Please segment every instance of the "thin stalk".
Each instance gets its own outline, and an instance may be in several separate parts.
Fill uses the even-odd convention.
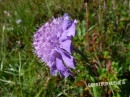
[[[104,0],[104,8],[103,6],[104,10],[104,25],[105,29],[104,30],[104,34],[105,34],[107,30],[107,26],[106,21],[107,23],[106,19],[107,15],[106,14],[106,0]]]
[[[74,47],[73,46],[73,50],[80,55],[81,55],[81,56],[86,63],[87,64],[86,67],[88,71],[91,75],[93,75],[92,68],[91,69],[91,64],[89,64],[89,61],[86,55],[84,55],[81,51]]]
[[[79,54],[80,54],[82,58],[83,58],[86,63],[90,62],[89,61],[86,55],[84,55],[81,51],[74,47],[73,46],[73,50]]]
[[[100,47],[100,51],[102,51],[102,27],[101,14],[101,4],[100,0],[99,1],[99,23],[100,27],[99,30],[100,28],[99,32],[100,44],[99,42]]]
[[[22,92],[21,79],[21,56],[19,51],[19,66],[20,64],[19,69],[19,81],[20,85],[21,97],[22,97]]]
[[[2,72],[3,68],[3,65],[5,57],[5,53],[4,49],[5,45],[4,40],[4,36],[5,24],[3,24],[2,33],[1,46],[1,68],[0,68]]]
[[[93,96],[93,95],[86,82],[85,81],[85,85],[88,89],[88,90],[92,96]]]
[[[86,14],[86,20],[87,30],[86,37],[87,41],[87,45],[90,56],[92,56],[91,54],[90,45],[89,38],[89,34],[88,27],[89,29],[88,16],[88,6],[87,2],[85,2]]]
[[[51,10],[50,9],[46,0],[45,1],[46,4],[50,15],[52,16]]]
[[[3,85],[4,84],[0,82],[1,88],[5,89],[3,90],[7,92],[5,93],[9,93],[9,90]],[[1,82],[1,78],[0,80]]]

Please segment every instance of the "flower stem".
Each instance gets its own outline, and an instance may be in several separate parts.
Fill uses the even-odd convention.
[[[89,61],[86,55],[85,55],[78,49],[74,47],[73,46],[73,50],[77,53],[80,54],[82,58],[83,58],[86,63],[90,62]],[[89,65],[90,65],[90,64],[89,63]]]
[[[86,67],[88,71],[88,72],[92,77],[94,75],[93,71],[92,66],[89,62],[88,57],[81,52],[81,51],[74,47],[73,46],[73,50],[81,56],[86,63],[87,64]]]

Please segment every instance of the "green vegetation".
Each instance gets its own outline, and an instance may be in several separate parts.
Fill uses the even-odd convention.
[[[99,97],[127,97],[130,95],[129,90],[130,82],[130,65],[130,27],[130,0],[84,0],[88,2],[84,2],[83,0],[0,0],[0,96],[3,97],[67,97],[92,97],[90,96]],[[51,76],[49,68],[42,64],[45,63],[39,63],[36,57],[32,52],[32,37],[37,28],[42,25],[47,21],[53,17],[51,16],[57,17],[65,13],[69,13],[70,17],[78,20],[77,27],[77,35],[73,39],[73,45],[75,48],[73,52],[73,55],[76,61],[76,68],[72,71],[76,76],[70,76],[66,79],[58,75],[55,77]],[[125,81],[125,84],[119,85],[112,85],[102,86],[88,87],[87,84],[89,83],[108,82],[119,81],[121,80]],[[20,19],[23,21],[19,24],[15,22]],[[82,57],[81,51],[85,55]],[[87,5],[85,8],[85,3]]]

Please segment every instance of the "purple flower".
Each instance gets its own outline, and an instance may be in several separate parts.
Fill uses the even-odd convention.
[[[40,58],[41,62],[45,62],[47,63],[46,65],[50,67],[50,72],[53,76],[57,75],[57,72],[59,72],[60,76],[65,76],[66,78],[70,75],[74,75],[70,72],[69,68],[72,68],[72,70],[75,66],[75,62],[73,56],[71,56],[72,50],[72,45],[71,38],[75,36],[76,32],[76,26],[75,28],[77,21],[75,20],[69,20],[69,15],[66,13],[63,17],[53,18],[53,21],[49,22],[48,22],[39,29],[34,35],[33,40],[33,44],[32,44],[35,49],[34,48],[34,53],[36,53],[37,57]]]
[[[19,24],[23,21],[21,20],[17,20],[16,23]]]

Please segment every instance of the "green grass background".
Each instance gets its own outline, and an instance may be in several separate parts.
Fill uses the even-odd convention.
[[[129,89],[130,83],[129,84],[130,56],[130,51],[129,53],[130,45],[130,29],[129,25],[130,17],[130,4],[129,0],[100,0],[101,4],[101,12],[99,15],[99,4],[98,0],[89,0],[88,5],[89,18],[88,16],[89,26],[90,46],[92,50],[92,35],[94,30],[96,30],[98,34],[101,30],[104,33],[102,38],[103,42],[103,50],[101,53],[100,51],[98,43],[101,40],[97,38],[97,56],[99,57],[101,64],[104,64],[101,68],[99,65],[97,70],[98,76],[100,82],[105,81],[117,81],[122,80],[126,81],[126,85],[117,85],[101,87],[93,87],[89,88],[82,82],[91,83],[98,82],[97,76],[93,72],[95,71],[87,66],[91,66],[91,58],[88,52],[87,45],[87,41],[85,36],[87,31],[86,24],[86,16],[85,5],[83,0],[0,0],[0,96],[3,97],[65,97],[92,97],[90,96],[99,97],[106,97],[110,96],[119,97],[129,97]],[[63,76],[62,78],[58,75],[55,77],[51,76],[50,73],[49,68],[43,65],[45,63],[39,63],[37,58],[32,52],[32,38],[33,34],[39,26],[43,25],[47,21],[53,17],[64,16],[64,13],[69,13],[70,17],[78,20],[77,28],[77,35],[73,39],[73,45],[83,53],[88,58],[88,62],[85,62],[83,58],[77,52],[72,52],[77,64],[76,67],[72,72],[77,76],[71,77],[71,76],[66,79]],[[103,63],[109,58],[112,62],[112,67],[116,73],[114,74],[111,72],[109,75],[109,79],[107,79],[107,69],[105,64]],[[104,1],[108,1],[105,6],[107,10],[104,10]],[[20,19],[23,21],[19,24],[15,22]],[[95,57],[94,50],[91,55]],[[96,18],[98,14],[100,17]],[[104,58],[100,57],[104,55]]]

